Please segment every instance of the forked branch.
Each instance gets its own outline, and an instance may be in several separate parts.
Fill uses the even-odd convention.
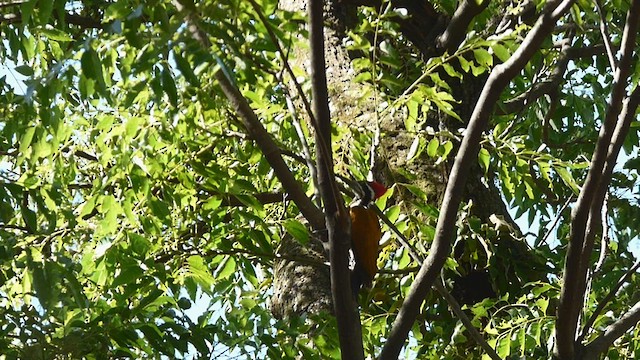
[[[504,63],[495,67],[489,76],[473,112],[458,152],[447,184],[433,243],[427,258],[424,262],[408,295],[400,310],[380,356],[381,359],[397,359],[424,299],[437,278],[448,256],[455,233],[455,224],[459,205],[462,198],[467,176],[472,164],[477,158],[481,136],[488,122],[494,106],[507,84],[519,73],[538,50],[543,41],[552,31],[557,21],[569,8],[574,1],[570,0],[559,1],[550,1],[532,29],[516,52]]]

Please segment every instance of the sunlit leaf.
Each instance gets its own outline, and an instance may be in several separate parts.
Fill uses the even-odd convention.
[[[308,243],[309,239],[309,234],[307,228],[300,222],[294,219],[288,219],[283,222],[283,225],[287,232],[295,238],[299,242],[304,245]]]

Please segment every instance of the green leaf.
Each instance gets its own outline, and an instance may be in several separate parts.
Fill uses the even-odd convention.
[[[51,266],[47,266],[48,263],[43,264],[39,263],[34,263],[34,269],[32,270],[33,278],[33,287],[40,303],[45,309],[49,309],[54,299],[54,288],[57,281],[57,276],[54,275],[54,270]]]
[[[175,51],[174,56],[176,63],[178,69],[189,83],[191,85],[195,87],[200,87],[200,81],[196,76],[190,64],[179,52]]]
[[[495,55],[503,62],[507,61],[511,55],[510,51],[509,51],[506,47],[499,43],[495,43],[491,47]]]
[[[300,244],[306,245],[309,241],[309,234],[307,229],[305,225],[295,219],[288,219],[283,222],[283,225],[287,232],[295,238]]]
[[[205,210],[209,210],[209,211],[217,209],[222,203],[222,199],[216,196],[211,196],[203,205],[203,209]]]
[[[149,294],[143,297],[140,301],[132,310],[132,315],[138,314],[152,304],[162,303],[166,302],[161,297],[164,293],[164,291],[157,288],[153,288]]]
[[[93,196],[88,198],[85,202],[78,207],[78,217],[83,218],[88,215],[92,213],[95,208],[96,202],[96,198],[97,197]]]
[[[437,155],[437,151],[439,147],[439,141],[438,139],[434,137],[429,142],[427,146],[427,152],[428,156],[432,157],[436,157]]]
[[[408,112],[408,115],[406,120],[405,121],[405,126],[406,130],[411,131],[415,131],[415,128],[416,120],[418,117],[419,102],[414,100],[411,97],[410,100],[408,100],[406,104]]]
[[[87,78],[97,80],[100,76],[102,72],[101,64],[94,50],[90,49],[85,50],[81,58],[81,68],[82,72]]]
[[[234,258],[230,256],[227,256],[223,262],[219,265],[216,271],[216,278],[219,279],[226,279],[230,277],[236,270],[236,262]]]
[[[579,193],[579,189],[572,175],[566,168],[562,167],[556,167],[554,168],[561,178],[565,184],[571,188],[575,195]]]
[[[39,21],[42,24],[46,24],[48,23],[51,16],[53,10],[53,6],[56,1],[53,0],[49,1],[44,0],[46,1],[38,1]]]
[[[444,63],[443,66],[444,69],[448,76],[458,78],[462,79],[463,78],[461,74],[456,71],[455,70],[450,64],[446,63]]]
[[[106,22],[110,22],[117,19],[124,20],[131,12],[129,7],[129,3],[124,1],[119,1],[113,3],[106,8],[103,21]]]
[[[162,85],[164,90],[168,97],[171,104],[176,107],[178,103],[178,97],[176,85],[170,70],[168,68],[164,68],[161,74],[162,80]]]
[[[509,333],[505,336],[501,337],[499,341],[498,342],[496,351],[500,357],[500,358],[504,359],[508,357],[510,353],[511,347],[511,331],[509,331]]]
[[[114,196],[110,195],[105,195],[107,196],[102,197],[100,211],[104,216],[100,224],[100,230],[102,234],[107,234],[116,232],[118,229],[120,224],[118,221],[118,215],[122,214],[122,209],[120,205],[116,200]]]
[[[215,280],[211,274],[202,257],[198,255],[194,255],[187,258],[189,276],[197,282],[206,289],[210,288],[214,284]]]
[[[68,42],[73,40],[73,38],[68,34],[67,33],[57,29],[53,28],[42,28],[39,30],[41,34],[45,36],[49,39],[55,41],[64,42]],[[47,2],[53,3],[53,1],[44,1]]]
[[[425,201],[427,200],[427,196],[425,192],[417,186],[410,184],[399,184],[401,185],[407,189],[414,195],[419,199]]]
[[[453,144],[451,141],[447,140],[442,144],[443,148],[442,157],[445,158],[447,157],[453,148]]]
[[[23,26],[24,25],[28,25],[29,22],[31,18],[35,4],[39,1],[37,0],[28,0],[30,1],[23,2],[20,11]]]
[[[536,346],[540,346],[541,345],[540,340],[540,336],[542,332],[542,330],[540,327],[540,322],[538,321],[534,321],[529,328],[529,335],[535,340],[536,344]]]
[[[399,205],[393,205],[391,206],[385,210],[385,214],[389,220],[393,223],[398,219],[401,210]]]
[[[489,52],[487,49],[483,48],[473,49],[474,56],[477,63],[488,68],[492,66],[493,64],[493,57]]]
[[[29,231],[31,233],[36,233],[37,231],[37,217],[36,213],[27,207],[25,206],[21,206],[20,211],[21,209],[22,218],[24,222],[26,227]]]
[[[145,237],[138,234],[132,232],[128,232],[127,235],[129,239],[133,252],[136,254],[144,257],[147,254],[151,247],[151,242]]]
[[[14,69],[14,70],[22,75],[23,75],[28,77],[33,75],[34,73],[34,71],[31,66],[24,64],[23,65],[17,66]]]
[[[486,175],[489,169],[490,159],[490,155],[487,149],[485,148],[481,148],[478,155],[478,160]]]
[[[465,72],[469,72],[471,66],[470,65],[469,61],[468,61],[463,57],[459,56],[461,57],[457,57],[457,58],[460,63],[461,67]]]
[[[410,161],[411,160],[419,156],[422,151],[423,151],[424,147],[424,140],[420,136],[416,136],[413,141],[406,156],[406,159]]]
[[[154,198],[152,198],[149,202],[151,209],[152,213],[157,217],[162,220],[166,220],[170,219],[171,212],[168,206],[162,201],[160,201]]]
[[[30,127],[25,130],[25,131],[20,140],[19,145],[19,149],[18,149],[21,156],[26,156],[28,150],[30,146],[35,133],[36,128],[34,127]]]
[[[131,264],[122,268],[120,273],[113,281],[111,285],[113,287],[117,287],[122,285],[131,284],[135,284],[144,274],[143,270],[136,264]]]

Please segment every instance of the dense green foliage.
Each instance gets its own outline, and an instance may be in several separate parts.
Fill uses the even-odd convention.
[[[305,14],[277,10],[277,1],[208,1],[187,5],[185,11],[198,13],[198,24],[214,45],[205,50],[187,29],[184,13],[166,1],[32,1],[1,7],[2,14],[19,14],[19,19],[0,21],[0,60],[7,65],[0,76],[0,342],[0,353],[9,359],[90,358],[229,357],[322,359],[340,357],[335,320],[326,314],[286,320],[275,319],[268,310],[274,253],[287,232],[305,241],[298,209],[291,203],[259,148],[249,139],[213,77],[219,69],[233,80],[285,155],[288,166],[311,197],[314,191],[307,164],[299,159],[301,143],[297,125],[311,142],[303,108],[293,113],[286,100],[300,101],[283,68],[283,57],[293,59],[294,49],[305,48]],[[514,214],[527,216],[533,230],[521,229],[536,253],[548,259],[548,279],[516,286],[525,292],[504,291],[498,299],[485,300],[469,310],[474,322],[499,355],[542,359],[550,355],[554,325],[554,302],[558,295],[570,217],[564,206],[578,195],[607,105],[613,76],[605,53],[572,58],[557,90],[512,113],[505,104],[540,82],[557,67],[562,49],[550,39],[522,74],[510,84],[483,140],[479,160],[487,181],[497,183]],[[428,156],[442,163],[453,158],[461,133],[456,129],[434,129],[427,121],[431,111],[457,118],[452,87],[444,78],[482,77],[513,53],[530,27],[522,22],[511,32],[488,38],[482,32],[503,6],[495,3],[478,18],[458,52],[422,60],[392,20],[403,15],[386,9],[361,8],[356,26],[348,33],[356,81],[364,87],[363,104],[375,93],[379,118],[402,116],[405,131],[414,138],[407,160]],[[640,122],[635,121],[624,145],[623,165],[616,168],[608,202],[608,250],[584,304],[588,316],[636,260],[630,246],[638,234],[638,133]],[[365,352],[377,354],[412,281],[416,264],[385,227],[387,243],[378,262],[383,269],[398,271],[379,275],[361,310]],[[459,359],[482,354],[435,293],[429,295],[423,316],[416,324],[406,351],[409,357]],[[433,237],[438,204],[422,202],[424,191],[407,183],[395,185],[416,195],[408,204],[391,193],[378,204],[423,255]],[[460,212],[460,238],[476,241],[475,252],[465,254],[482,268],[494,264],[493,278],[521,265],[503,261],[513,256],[497,244],[501,236],[521,236],[517,231],[482,222],[468,213],[468,206]],[[346,140],[350,146],[337,146],[338,170],[363,177],[367,174],[373,130],[337,125],[334,130],[336,144]],[[571,48],[601,44],[598,15],[592,2],[580,1],[564,21],[571,26]],[[638,300],[638,279],[635,274],[594,322],[599,332]],[[606,1],[602,7],[614,47],[620,43],[627,1]],[[640,356],[640,335],[637,328],[623,336],[608,353],[611,359]],[[293,67],[303,89],[308,90],[308,77],[303,68]],[[440,9],[452,13],[456,2],[439,0]],[[628,88],[635,88],[640,75],[638,65]],[[274,194],[283,201],[263,201],[264,194]],[[457,272],[456,260],[450,259],[446,270]],[[560,29],[553,40],[566,36]]]

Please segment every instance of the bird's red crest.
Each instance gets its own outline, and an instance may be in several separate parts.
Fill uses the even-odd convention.
[[[374,193],[374,199],[378,199],[380,197],[385,194],[388,189],[382,184],[374,181],[370,182],[368,182],[369,186],[370,186]]]

